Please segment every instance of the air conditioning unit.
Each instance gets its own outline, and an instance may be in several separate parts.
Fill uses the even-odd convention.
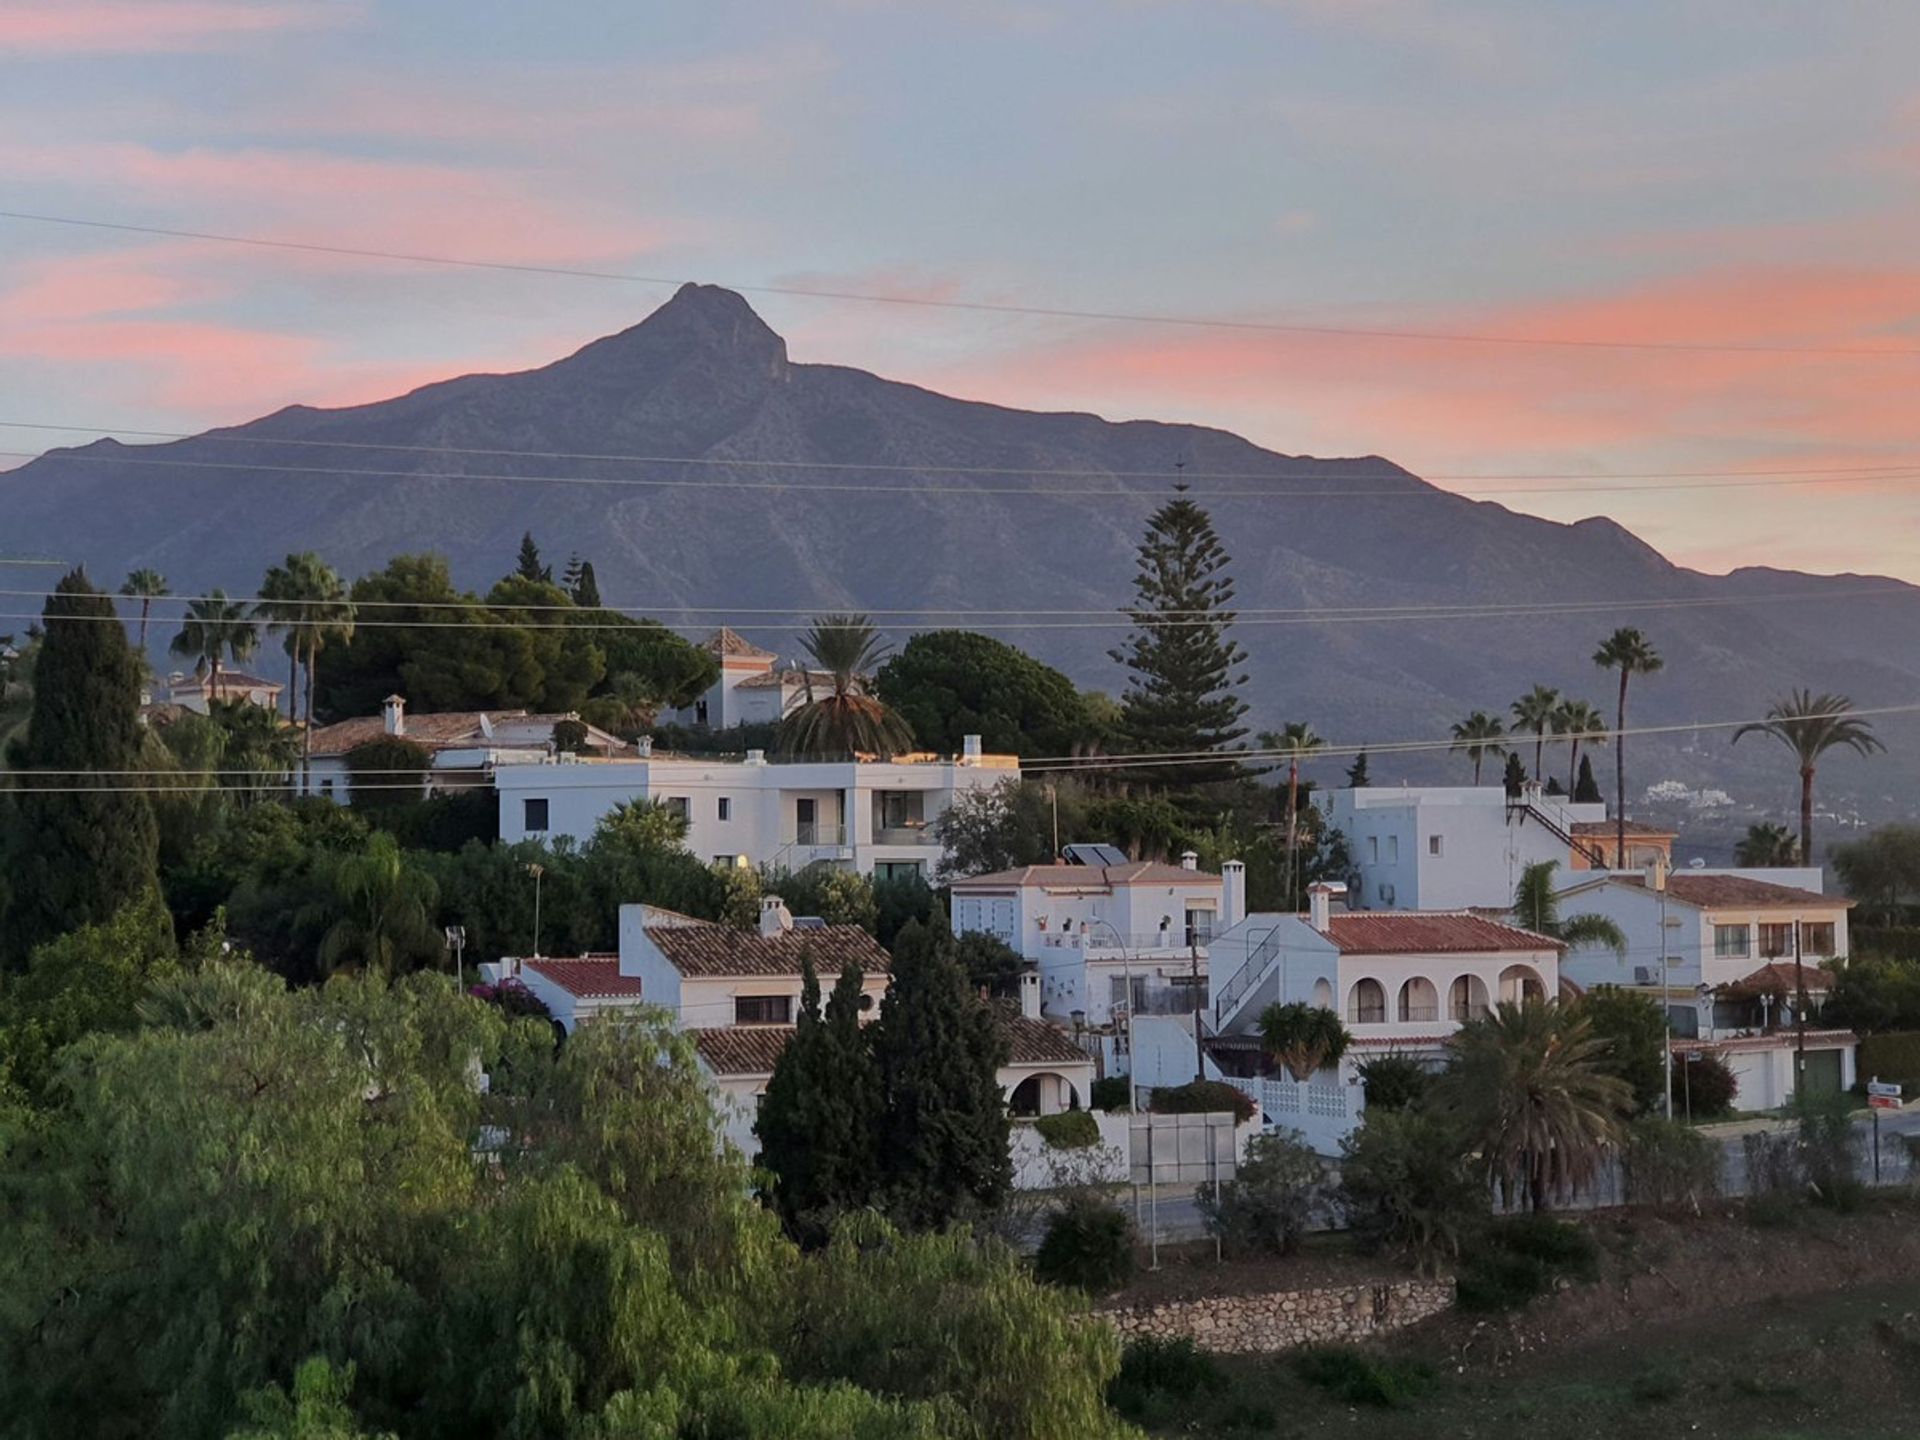
[[[1379,894],[1381,902],[1386,905],[1392,905],[1395,901],[1396,895],[1395,886],[1383,882],[1379,887]]]
[[[1656,983],[1655,971],[1653,967],[1643,966],[1635,966],[1634,971],[1634,978],[1637,985],[1647,986]]]

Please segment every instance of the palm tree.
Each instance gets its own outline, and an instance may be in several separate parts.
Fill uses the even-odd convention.
[[[1638,628],[1622,627],[1613,632],[1594,653],[1594,662],[1604,669],[1617,669],[1619,673],[1618,698],[1614,736],[1616,749],[1616,867],[1624,869],[1626,849],[1626,788],[1624,750],[1629,679],[1636,674],[1648,675],[1659,671],[1665,662]]]
[[[1272,1003],[1262,1011],[1259,1021],[1263,1054],[1284,1066],[1296,1081],[1304,1084],[1321,1069],[1338,1063],[1351,1045],[1351,1037],[1334,1010],[1297,1002],[1289,1004]]]
[[[170,644],[170,654],[195,660],[196,674],[208,679],[208,699],[218,698],[223,652],[238,663],[252,656],[258,645],[258,633],[243,604],[227,598],[223,590],[215,589],[209,596],[189,601],[183,627]]]
[[[1536,753],[1532,777],[1537,781],[1542,779],[1545,737],[1554,720],[1560,701],[1559,691],[1550,687],[1536,685],[1530,692],[1514,702],[1510,708],[1516,723],[1516,730],[1532,731],[1536,738]]]
[[[407,864],[392,835],[377,831],[371,835],[363,852],[341,857],[332,868],[330,900],[325,911],[332,919],[319,948],[318,961],[323,974],[345,964],[391,973],[401,960],[429,957],[440,945],[440,936],[431,923],[438,892],[431,878]]]
[[[1586,741],[1604,739],[1606,732],[1604,718],[1594,705],[1582,700],[1564,700],[1553,716],[1553,730],[1556,735],[1568,739],[1570,750],[1567,790],[1570,797],[1576,788],[1580,747]]]
[[[1534,1211],[1592,1181],[1608,1145],[1620,1137],[1623,1119],[1633,1102],[1631,1086],[1607,1069],[1608,1040],[1593,1033],[1586,1017],[1538,997],[1518,1003],[1506,1001],[1485,1017],[1466,1022],[1449,1042],[1450,1062],[1431,1092],[1434,1107],[1455,1120],[1505,1195],[1523,1194]]]
[[[1451,753],[1465,753],[1473,764],[1474,786],[1480,785],[1483,760],[1489,756],[1499,756],[1505,754],[1505,746],[1497,742],[1505,735],[1503,724],[1498,717],[1476,710],[1464,721],[1456,722],[1452,728],[1453,744],[1450,748]]]
[[[1624,958],[1627,947],[1625,934],[1614,921],[1602,915],[1589,913],[1564,918],[1560,916],[1553,878],[1558,862],[1549,860],[1526,865],[1515,889],[1513,913],[1519,925],[1573,947],[1590,944],[1608,946]]]
[[[120,590],[121,595],[139,598],[141,602],[138,638],[138,647],[144,658],[151,600],[169,594],[169,588],[165,577],[159,571],[149,568],[141,568],[130,572]]]
[[[1787,826],[1773,822],[1763,822],[1749,826],[1745,837],[1735,846],[1735,863],[1742,867],[1765,868],[1790,866],[1796,863],[1796,848],[1793,835]]]
[[[1261,746],[1288,762],[1287,834],[1289,885],[1293,874],[1298,835],[1299,770],[1303,761],[1324,748],[1325,742],[1305,722],[1288,722],[1280,732],[1262,732],[1258,738]]]
[[[827,678],[826,694],[816,695],[814,670],[805,671],[804,702],[780,725],[783,748],[792,756],[819,759],[866,753],[887,757],[910,749],[914,741],[909,726],[895,711],[870,693],[868,677],[886,655],[877,632],[865,614],[834,614],[817,618],[801,642],[804,652]]]
[[[232,699],[214,699],[209,702],[209,715],[219,730],[223,740],[220,762],[221,768],[232,773],[224,777],[227,787],[237,791],[247,800],[255,799],[284,780],[300,756],[290,727],[281,722],[276,711],[254,704],[243,696]]]
[[[313,707],[318,655],[331,641],[348,642],[353,636],[355,609],[342,578],[311,551],[288,555],[284,564],[270,568],[262,585],[260,602],[254,607],[254,617],[267,621],[269,630],[284,633],[290,658],[289,719],[293,719],[296,687],[293,683],[295,668],[304,667],[305,684],[304,708],[306,727],[302,748],[303,790],[310,771],[310,744],[314,724]]]
[[[1745,724],[1732,733],[1734,743],[1750,732],[1770,735],[1792,750],[1798,763],[1801,786],[1800,801],[1800,863],[1813,864],[1812,835],[1814,781],[1819,760],[1830,749],[1846,747],[1863,756],[1886,748],[1874,734],[1870,720],[1849,713],[1855,708],[1849,696],[1823,693],[1817,696],[1805,688],[1793,690],[1769,708],[1767,721]]]

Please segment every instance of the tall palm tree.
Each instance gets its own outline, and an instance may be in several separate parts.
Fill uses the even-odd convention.
[[[1595,652],[1594,663],[1604,669],[1619,670],[1619,681],[1615,731],[1616,763],[1616,868],[1625,868],[1626,840],[1626,788],[1624,752],[1629,680],[1634,675],[1650,675],[1660,670],[1664,663],[1653,646],[1638,628],[1621,627],[1606,638]]]
[[[825,694],[817,694],[814,670],[806,671],[803,703],[781,722],[782,747],[791,755],[819,759],[863,753],[888,756],[910,750],[914,740],[905,719],[870,692],[869,677],[886,654],[877,631],[864,614],[831,614],[817,618],[800,643],[815,667],[826,674]]]
[[[391,973],[402,961],[428,958],[440,947],[440,936],[431,923],[438,893],[431,877],[407,864],[392,835],[376,830],[361,853],[342,856],[332,867],[330,896],[323,909],[331,921],[319,947],[318,962],[323,974],[345,964]]]
[[[291,727],[280,721],[277,713],[243,698],[210,700],[209,715],[221,733],[220,769],[231,773],[223,777],[226,788],[237,791],[242,799],[251,802],[281,785],[300,756]]]
[[[314,726],[313,706],[318,656],[330,642],[348,643],[352,638],[356,612],[343,579],[311,551],[288,555],[284,563],[268,570],[253,616],[266,621],[269,629],[284,634],[290,659],[289,718],[294,718],[294,669],[303,668],[305,679],[304,709],[306,729],[302,747],[303,790],[310,771],[311,736]]]
[[[1748,733],[1768,734],[1792,750],[1798,763],[1800,780],[1800,863],[1813,864],[1812,834],[1814,781],[1819,760],[1830,749],[1847,747],[1862,755],[1885,750],[1869,720],[1849,713],[1855,708],[1849,696],[1824,693],[1816,696],[1809,689],[1794,689],[1770,707],[1767,720],[1743,725],[1732,733],[1734,743]]]
[[[170,654],[195,660],[196,674],[208,679],[208,700],[219,697],[223,653],[239,664],[253,655],[258,646],[258,633],[243,604],[229,599],[221,589],[215,589],[209,596],[189,601],[183,627],[170,644]]]
[[[1533,770],[1534,781],[1542,780],[1546,734],[1553,724],[1560,702],[1559,691],[1550,687],[1536,684],[1531,691],[1514,702],[1510,708],[1516,723],[1516,731],[1531,731],[1536,737],[1536,752]]]
[[[1735,862],[1742,867],[1762,868],[1789,866],[1795,864],[1797,852],[1793,834],[1786,826],[1771,821],[1749,825],[1745,836],[1735,847]]]
[[[1456,1121],[1505,1195],[1521,1194],[1535,1212],[1592,1181],[1609,1144],[1618,1139],[1633,1099],[1631,1087],[1607,1068],[1609,1041],[1593,1032],[1585,1016],[1536,997],[1520,1003],[1502,1002],[1487,1016],[1466,1022],[1449,1042],[1450,1064],[1433,1086],[1432,1104]]]
[[[1567,740],[1570,747],[1567,792],[1571,797],[1577,785],[1580,747],[1584,742],[1603,739],[1607,733],[1604,718],[1595,706],[1588,701],[1567,699],[1562,702],[1554,714],[1553,729],[1555,734]]]
[[[1624,958],[1627,948],[1625,933],[1607,916],[1590,913],[1561,918],[1553,877],[1559,862],[1549,860],[1526,865],[1516,886],[1513,907],[1514,917],[1521,926],[1574,947],[1591,944],[1608,946]]]
[[[1505,734],[1503,723],[1498,717],[1476,710],[1463,721],[1455,723],[1452,728],[1453,743],[1450,749],[1451,753],[1466,753],[1473,766],[1474,784],[1477,788],[1481,782],[1482,766],[1485,757],[1504,755],[1506,747],[1499,742]]]
[[[139,598],[141,602],[138,637],[138,646],[144,658],[145,653],[151,600],[170,594],[167,580],[159,571],[149,568],[139,568],[129,573],[120,590],[123,596]]]
[[[1288,722],[1280,732],[1262,732],[1258,737],[1260,744],[1277,758],[1285,760],[1288,768],[1287,837],[1289,880],[1290,886],[1298,837],[1298,803],[1300,766],[1305,760],[1325,747],[1325,742],[1305,722]]]

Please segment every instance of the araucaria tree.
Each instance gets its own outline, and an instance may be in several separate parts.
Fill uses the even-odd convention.
[[[1220,764],[1184,764],[1135,772],[1156,784],[1185,787],[1239,777],[1242,768],[1225,753],[1247,732],[1242,720],[1248,708],[1237,692],[1244,681],[1245,650],[1230,638],[1234,584],[1226,572],[1230,559],[1205,510],[1183,494],[1154,514],[1138,550],[1134,605],[1125,611],[1134,628],[1125,645],[1110,654],[1132,672],[1123,703],[1123,727],[1141,753],[1222,754]]]
[[[146,794],[101,782],[102,773],[126,778],[141,767],[142,734],[137,717],[143,666],[116,620],[115,605],[77,570],[62,578],[43,610],[44,635],[36,663],[33,705],[24,740],[13,746],[7,761],[19,774],[13,796],[3,886],[12,893],[0,925],[0,960],[18,964],[37,945],[84,925],[105,923],[124,906],[155,891],[157,828]]]
[[[1624,869],[1626,857],[1626,786],[1624,754],[1629,682],[1633,675],[1648,675],[1658,672],[1664,663],[1651,643],[1638,628],[1622,627],[1613,632],[1598,648],[1593,658],[1598,667],[1619,671],[1616,723],[1614,735],[1616,755],[1616,866]]]
[[[909,923],[895,939],[890,987],[872,1037],[887,1109],[884,1127],[885,1209],[896,1222],[912,1229],[934,1228],[995,1210],[1010,1189],[1009,1122],[996,1074],[1007,1057],[1007,1040],[989,1008],[970,993],[943,917],[936,912],[932,924]]]
[[[1809,689],[1795,689],[1769,707],[1767,720],[1742,726],[1733,732],[1732,743],[1750,733],[1769,734],[1794,753],[1800,778],[1800,864],[1813,865],[1812,834],[1814,784],[1818,763],[1828,750],[1845,747],[1863,756],[1886,748],[1873,732],[1871,721],[1851,713],[1854,707],[1850,697],[1834,694],[1814,695]]]

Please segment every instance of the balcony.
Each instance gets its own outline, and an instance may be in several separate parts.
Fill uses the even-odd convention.
[[[1043,948],[1076,950],[1112,955],[1185,954],[1191,949],[1185,930],[1177,928],[1132,934],[1117,933],[1101,926],[1092,929],[1067,933],[1043,933],[1039,942]],[[1197,935],[1195,939],[1202,957],[1206,955],[1211,935]]]
[[[791,834],[787,835],[783,841],[785,845],[799,848],[822,847],[840,847],[848,844],[845,825],[820,822],[803,822],[795,825]]]
[[[912,822],[904,824],[887,826],[876,826],[872,842],[878,845],[903,846],[937,846],[939,842],[932,832],[931,827],[923,822]]]

